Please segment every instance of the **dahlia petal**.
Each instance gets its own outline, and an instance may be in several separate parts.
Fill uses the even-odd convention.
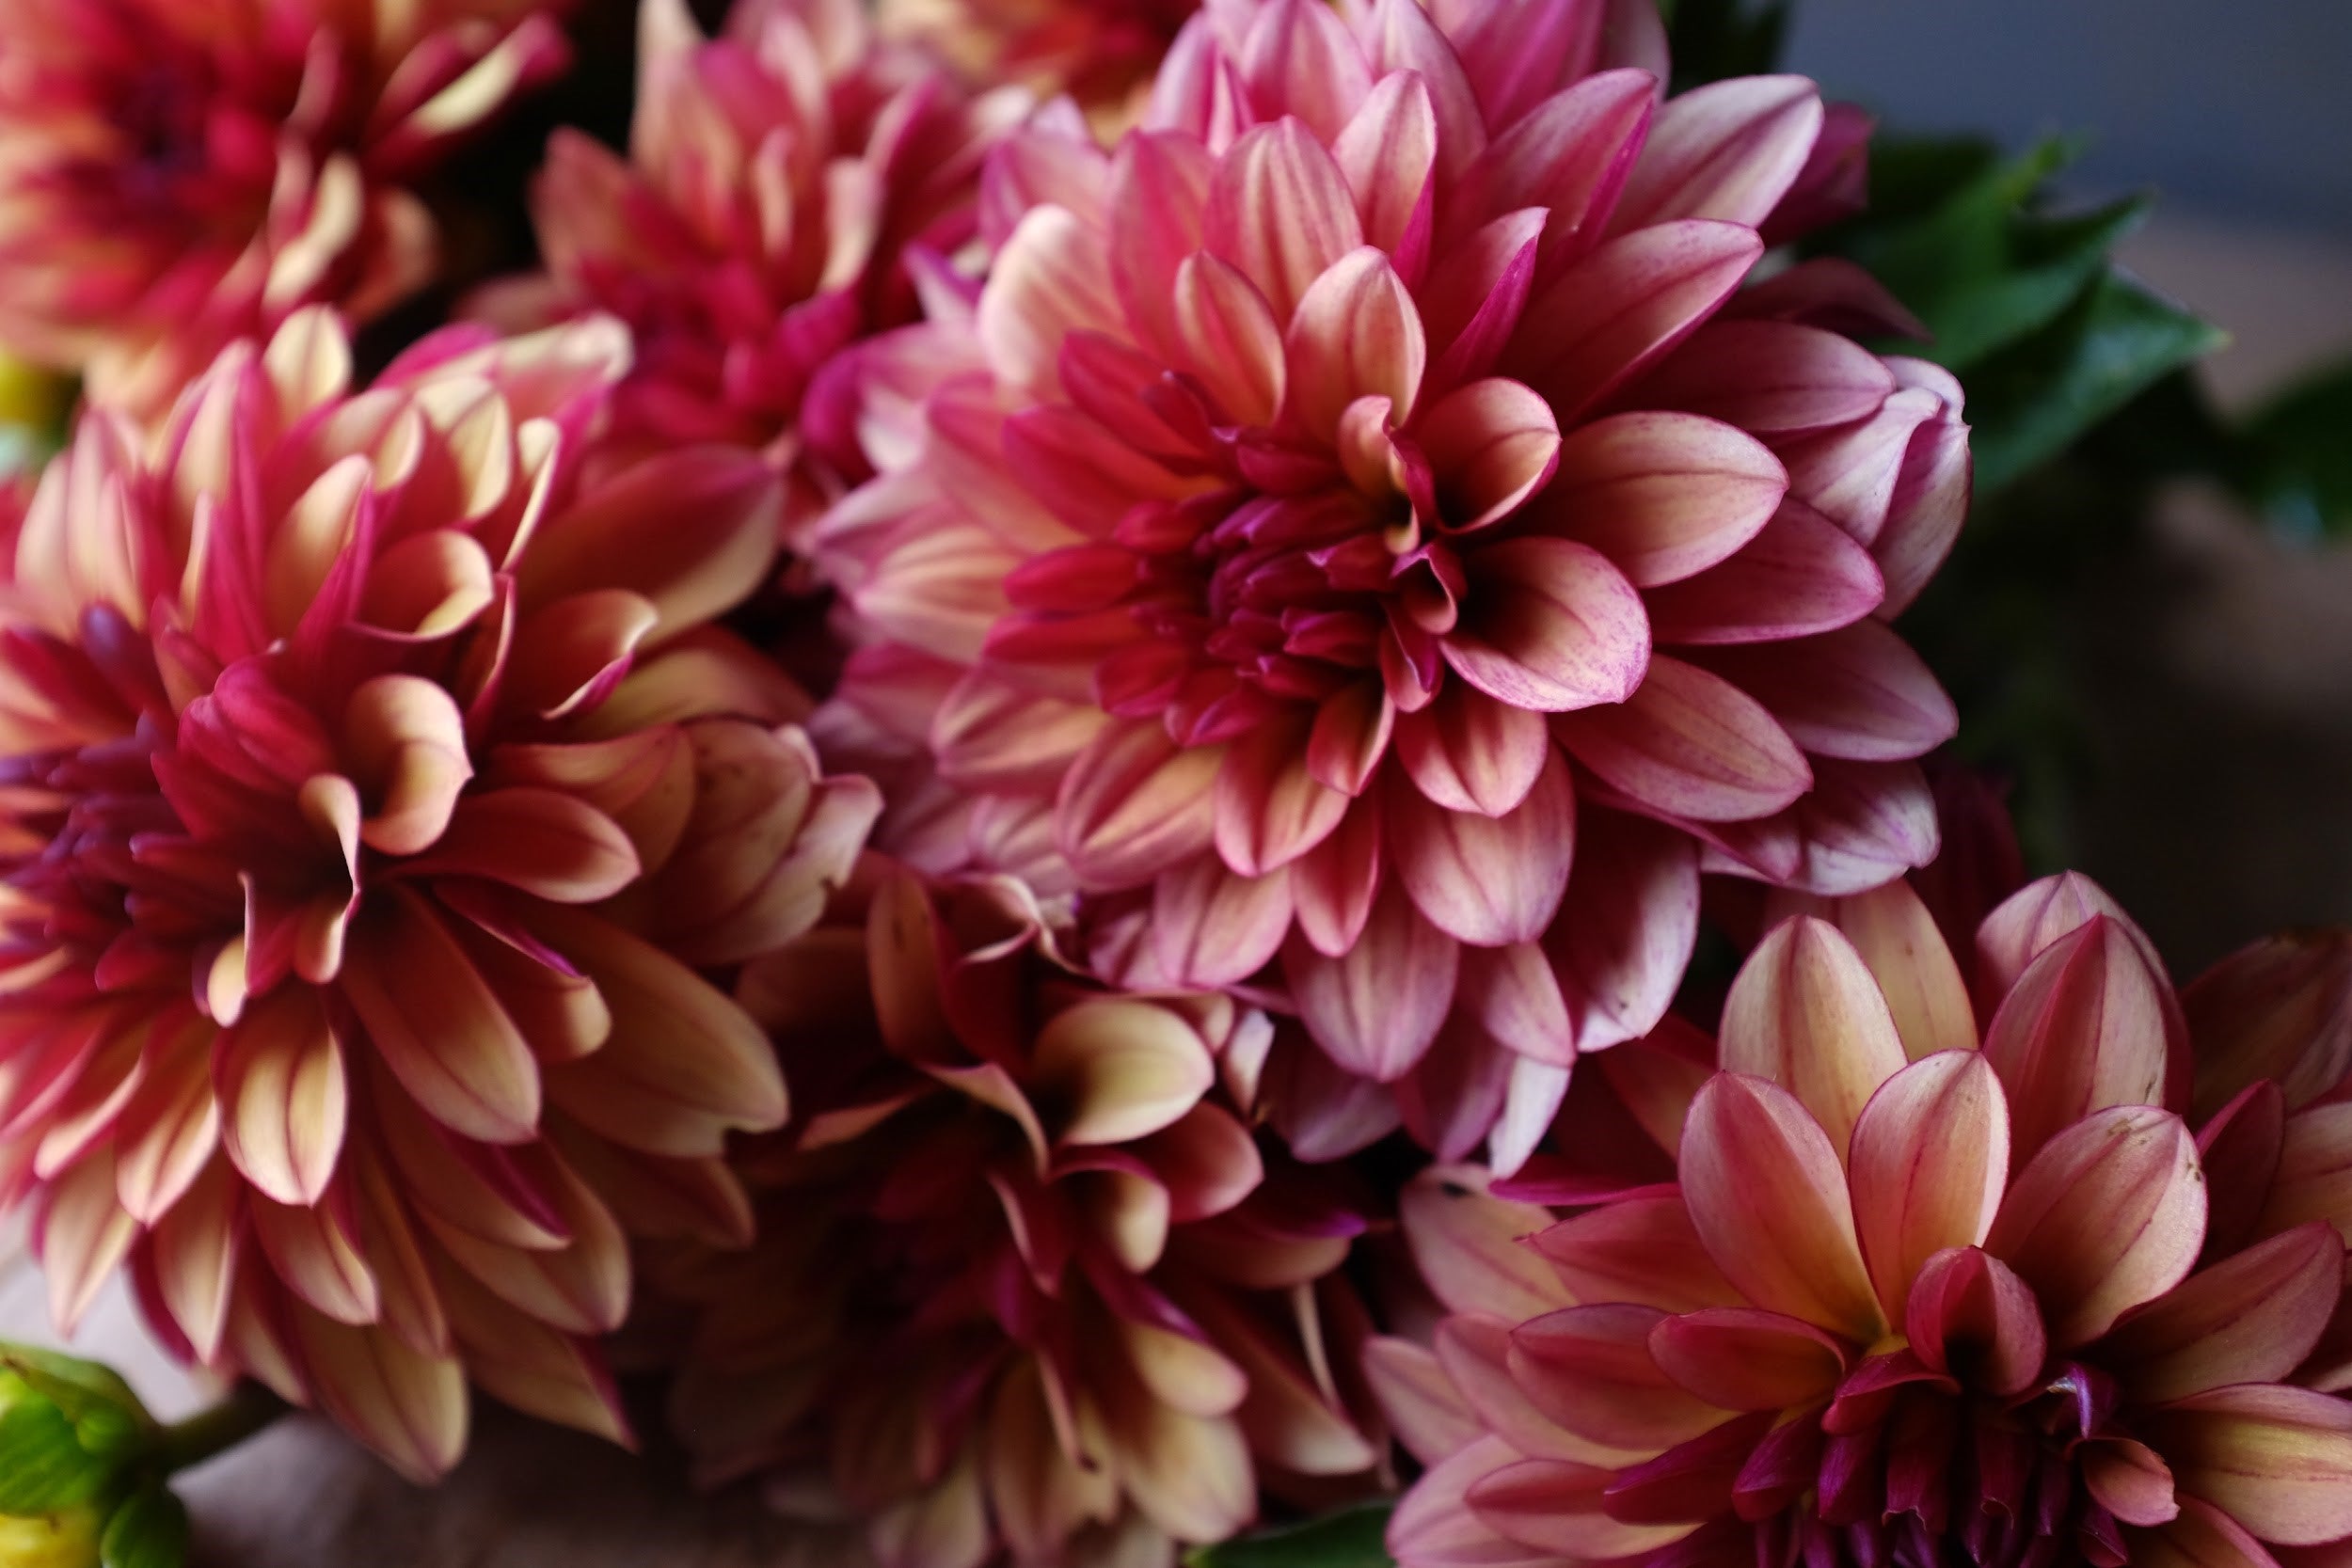
[[[1501,1534],[1469,1505],[1468,1495],[1472,1485],[1521,1461],[1524,1457],[1500,1437],[1485,1436],[1437,1464],[1402,1499],[1387,1528],[1386,1546],[1403,1568],[1541,1568],[1545,1561],[1558,1562],[1556,1554],[1541,1554]],[[1418,8],[1417,0],[1382,0],[1382,4]]]
[[[1502,816],[1451,811],[1429,802],[1417,791],[1392,787],[1384,842],[1392,854],[1395,872],[1418,910],[1439,930],[1464,942],[1488,947],[1535,941],[1549,925],[1567,885],[1575,839],[1575,793],[1566,763],[1553,752],[1526,799]]]
[[[1006,383],[1044,394],[1058,387],[1058,345],[1073,334],[1086,330],[1118,334],[1122,318],[1114,290],[1111,268],[1101,236],[1064,207],[1044,204],[1027,212],[995,257],[977,311],[976,329],[993,369]]]
[[[1673,97],[1661,108],[1611,225],[1619,233],[1675,219],[1712,218],[1758,228],[1802,172],[1824,121],[1819,88],[1804,77],[1758,75],[1710,83]]]
[[[1219,748],[1180,748],[1169,740],[1164,724],[1149,721],[1115,724],[1104,729],[1072,766],[1062,782],[1057,805],[1057,833],[1061,848],[1083,881],[1103,886],[1133,885],[1210,846],[1215,832],[1215,783],[1223,759]]]
[[[1787,476],[1768,448],[1726,423],[1688,414],[1639,412],[1614,415],[1581,425],[1568,435],[1560,450],[1558,470],[1538,509],[1546,528],[1600,549],[1637,587],[1653,588],[1690,578],[1730,558],[1770,523],[1787,490]]]
[[[1696,661],[1733,681],[1771,709],[1786,730],[1810,753],[1859,761],[1896,761],[1918,756],[1949,739],[1958,728],[1957,711],[1922,659],[1879,620],[1864,620],[1825,634],[1783,644],[1762,644],[1692,655]]]
[[[1427,345],[1417,306],[1385,253],[1368,245],[1350,250],[1314,277],[1299,295],[1284,335],[1289,408],[1311,436],[1328,438],[1340,431],[1343,414],[1361,398],[1386,398],[1395,425],[1409,421],[1427,364]]]
[[[468,1420],[465,1372],[455,1358],[422,1355],[382,1331],[354,1328],[297,1307],[291,1311],[294,1334],[322,1406],[409,1481],[423,1484],[449,1471],[465,1447]]]
[[[1694,949],[1699,911],[1698,859],[1688,837],[1640,818],[1609,812],[1597,817],[1588,812],[1561,916],[1545,940],[1574,1017],[1574,1037],[1579,1052],[1595,1051],[1645,1035],[1664,1017]]]
[[[1199,249],[1213,167],[1199,141],[1185,135],[1146,131],[1125,137],[1113,161],[1109,197],[1111,276],[1126,318],[1139,328],[1142,339],[1164,356],[1174,358],[1180,342],[1176,300],[1181,263]]]
[[[2183,988],[2180,998],[2196,1052],[2194,1115],[2201,1126],[2254,1082],[2275,1080],[2289,1110],[2300,1110],[2352,1075],[2352,942],[2341,930],[2285,933],[2258,941],[2219,960]]]
[[[1291,876],[1281,871],[1257,876],[1237,875],[1215,857],[1201,854],[1154,881],[1149,940],[1163,970],[1190,986],[1222,987],[1241,984],[1272,960],[1289,932],[1294,909]]]
[[[2352,1402],[2312,1390],[2270,1385],[2248,1385],[2209,1390],[2177,1402],[2164,1411],[2156,1442],[2172,1466],[2180,1491],[2214,1505],[2260,1540],[2289,1545],[2318,1544],[2352,1535]]]
[[[1421,1276],[1444,1306],[1454,1312],[1497,1314],[1519,1322],[1570,1304],[1572,1300],[1545,1260],[1521,1242],[1551,1227],[1550,1212],[1538,1206],[1493,1197],[1486,1192],[1486,1178],[1472,1166],[1436,1167],[1410,1181],[1399,1198],[1400,1221]]]
[[[1301,1015],[1317,1043],[1341,1065],[1381,1083],[1392,1082],[1409,1070],[1428,1050],[1445,1018],[1454,996],[1459,954],[1458,942],[1424,919],[1402,887],[1391,880],[1373,897],[1369,915],[1354,944],[1343,955],[1328,958],[1308,942],[1295,940],[1284,949],[1284,968]]]
[[[481,876],[560,903],[590,903],[610,896],[637,879],[643,868],[629,838],[612,818],[576,797],[537,788],[514,788],[472,794],[461,800],[429,853],[408,863],[409,872]]]
[[[1656,83],[1646,72],[1621,69],[1590,75],[1549,97],[1505,127],[1480,160],[1463,203],[1474,212],[1501,213],[1528,208],[1544,209],[1547,261],[1553,267],[1590,249],[1601,235],[1608,214],[1616,206],[1651,124],[1656,103]]]
[[[1493,1042],[1522,1057],[1565,1070],[1574,1065],[1575,1048],[1566,1004],[1556,976],[1541,949],[1529,942],[1473,949],[1464,952],[1458,988],[1461,1008]]]
[[[595,1342],[552,1328],[459,1277],[448,1291],[456,1337],[466,1352],[466,1374],[485,1392],[521,1412],[602,1437],[627,1449],[636,1447],[614,1380]]]
[[[1369,91],[1332,141],[1333,153],[1355,196],[1366,242],[1393,256],[1408,245],[1417,210],[1422,208],[1438,149],[1438,125],[1428,83],[1419,76],[1397,72],[1368,85]],[[1347,53],[1360,64],[1361,57],[1351,41]]]
[[[1263,295],[1237,267],[1204,250],[1186,257],[1176,271],[1172,285],[1175,357],[1195,376],[1223,417],[1238,425],[1270,424],[1282,404],[1289,384],[1282,326]]]
[[[1931,336],[1927,326],[1863,267],[1841,257],[1815,257],[1742,290],[1725,310],[1727,318],[1792,322],[1858,338],[1893,337],[1923,341]]]
[[[1354,1075],[1315,1046],[1304,1042],[1277,1055],[1257,1101],[1297,1159],[1316,1164],[1358,1153],[1399,1128],[1402,1119],[1391,1086]]]
[[[1661,224],[1612,238],[1572,265],[1530,303],[1518,341],[1528,346],[1505,357],[1502,368],[1543,394],[1564,426],[1668,352],[1729,297],[1762,252],[1754,230],[1731,224],[1693,219]]]
[[[389,1170],[378,1160],[356,1161],[348,1191],[354,1207],[358,1246],[369,1261],[378,1295],[378,1323],[412,1348],[428,1354],[446,1354],[453,1344],[443,1299],[448,1283],[437,1280],[425,1257],[417,1227]]]
[[[156,1292],[198,1360],[210,1363],[218,1355],[227,1327],[242,1240],[237,1219],[235,1184],[223,1163],[215,1161],[203,1169],[183,1197],[154,1222],[149,1239]]]
[[[612,1332],[628,1313],[630,1272],[627,1239],[605,1205],[557,1158],[535,1161],[542,1184],[562,1216],[571,1240],[559,1249],[512,1248],[481,1240],[453,1227],[432,1226],[437,1242],[451,1259],[490,1292],[538,1322],[570,1334],[594,1335]]]
[[[2040,879],[2016,890],[1987,916],[1977,932],[1975,978],[1980,1011],[1990,1014],[2042,951],[2101,913],[2130,929],[2128,915],[2101,887],[2078,872],[2067,872]]]
[[[1267,724],[1228,748],[1214,784],[1215,840],[1225,864],[1241,877],[1260,877],[1291,863],[1330,835],[1349,808],[1349,796],[1315,778],[1307,736],[1290,725]]]
[[[1546,214],[1541,208],[1528,208],[1498,216],[1443,249],[1418,293],[1424,332],[1438,358],[1425,382],[1433,396],[1487,373],[1512,341],[1534,283],[1539,239]]]
[[[1555,1121],[1569,1087],[1571,1069],[1514,1052],[1502,1107],[1487,1133],[1489,1159],[1499,1173],[1512,1175],[1524,1167]]]
[[[2311,1221],[2194,1273],[2173,1290],[2124,1317],[2100,1344],[2102,1361],[2123,1368],[2136,1400],[2157,1403],[2229,1385],[2284,1382],[2316,1347],[2338,1306],[2344,1280],[2344,1243],[2329,1226]]]
[[[1931,912],[1907,880],[1898,879],[1875,890],[1837,899],[1824,906],[1828,916],[1856,947],[1885,998],[1908,1057],[1915,1062],[1943,1051],[1976,1049],[1979,1037],[1964,982]]]
[[[291,990],[266,998],[224,1036],[213,1055],[212,1081],[223,1115],[222,1144],[242,1176],[264,1195],[281,1204],[307,1206],[319,1203],[342,1154],[349,1109],[349,1095],[341,1043],[316,1003],[308,994]]]
[[[1525,116],[1561,85],[1586,77],[1596,62],[1605,8],[1577,0],[1544,0],[1539,4],[1502,14],[1482,7],[1470,7],[1445,18],[1446,31],[1476,92],[1488,126],[1508,126]]]
[[[1020,411],[1005,419],[999,435],[1006,468],[1049,513],[1088,539],[1108,539],[1133,505],[1144,499],[1179,500],[1197,487],[1194,483],[1180,478],[1090,418],[1067,404],[1054,404]]]
[[[1070,1146],[1124,1144],[1165,1129],[1179,1120],[1215,1083],[1215,1067],[1200,1037],[1168,1009],[1152,1004],[1097,997],[1079,1003],[1051,1019],[1035,1038],[1032,1075],[1045,1101],[1061,1109],[1057,1141]]]
[[[2352,1103],[2339,1102],[2312,1107],[2286,1119],[2276,1169],[2259,1222],[2259,1231],[2275,1231],[2313,1219],[2328,1219],[2343,1233],[2352,1236]]]
[[[1633,1457],[1637,1452],[1600,1443],[1563,1425],[1532,1399],[1528,1378],[1510,1365],[1513,1326],[1500,1319],[1478,1314],[1456,1314],[1438,1323],[1434,1343],[1442,1369],[1486,1429],[1506,1441],[1520,1454],[1578,1464],[1613,1465]]]
[[[930,715],[929,739],[940,774],[969,789],[1021,791],[1052,787],[1105,722],[1094,706],[1048,698],[985,667],[966,673]]]
[[[1231,1211],[1254,1192],[1263,1179],[1264,1165],[1250,1133],[1234,1117],[1213,1103],[1197,1103],[1171,1125],[1141,1141],[1140,1153],[1169,1195],[1171,1219],[1178,1224],[1186,1224]]]
[[[1337,13],[1310,0],[1274,0],[1258,11],[1242,41],[1239,61],[1244,81],[1253,103],[1297,115],[1325,142],[1336,141],[1373,88],[1373,81],[1361,49]]]
[[[2291,1551],[2283,1558],[2268,1550],[2239,1523],[2211,1504],[2194,1497],[2179,1497],[2179,1516],[2159,1529],[2134,1537],[2132,1544],[2133,1562],[2146,1562],[2152,1568],[2277,1568],[2283,1560],[2298,1568],[2333,1568],[2323,1556]]]
[[[1888,620],[1910,607],[1948,557],[1966,516],[1973,493],[1973,458],[1968,442],[1969,429],[1956,419],[1947,418],[1930,422],[1915,432],[1904,454],[1886,524],[1870,546],[1886,582],[1886,596],[1878,613]]]
[[[553,906],[533,911],[533,928],[596,983],[611,1010],[613,1027],[605,1046],[585,1058],[546,1069],[548,1095],[569,1117],[627,1148],[687,1158],[718,1154],[727,1130],[767,1130],[782,1123],[788,1104],[768,1037],[736,1005],[676,960],[596,915]]]
[[[35,1248],[47,1276],[50,1312],[60,1332],[71,1336],[104,1282],[126,1257],[138,1234],[138,1225],[117,1198],[117,1175],[111,1151],[101,1148],[51,1180],[34,1232]]]
[[[1379,1409],[1404,1447],[1426,1465],[1434,1465],[1481,1437],[1484,1432],[1431,1350],[1411,1339],[1381,1335],[1365,1343],[1360,1369]]]
[[[1678,1192],[1651,1196],[1634,1196],[1605,1204],[1540,1230],[1532,1237],[1532,1245],[1552,1265],[1570,1298],[1580,1303],[1628,1301],[1676,1313],[1742,1305],[1744,1299],[1709,1259]]]
[[[1489,377],[1459,385],[1426,409],[1412,433],[1438,480],[1440,513],[1446,526],[1461,532],[1482,528],[1514,512],[1553,476],[1563,440],[1549,407],[1529,388],[1507,379]]]
[[[1949,1248],[1930,1257],[1910,1283],[1903,1325],[1918,1362],[1931,1373],[1950,1373],[1957,1350],[1971,1358],[1977,1376],[1990,1393],[2014,1398],[2043,1377],[2048,1346],[2040,1304],[2026,1282],[2005,1263],[1976,1245]]]
[[[372,807],[360,832],[367,845],[387,854],[411,855],[431,846],[446,827],[472,770],[465,741],[463,719],[453,698],[439,687],[414,675],[391,674],[366,681],[353,691],[344,709],[345,740],[356,776]]]
[[[1366,929],[1376,895],[1384,884],[1380,807],[1375,800],[1367,800],[1350,809],[1339,828],[1292,867],[1292,895],[1300,932],[1315,952],[1336,958],[1351,950]]]
[[[1678,1386],[1651,1354],[1649,1339],[1665,1319],[1654,1309],[1625,1303],[1565,1307],[1518,1325],[1510,1336],[1507,1366],[1536,1408],[1569,1431],[1597,1445],[1639,1453],[1652,1451],[1685,1441],[1719,1422],[1724,1411]]]
[[[1487,147],[1485,117],[1454,45],[1422,6],[1403,0],[1373,0],[1368,18],[1357,25],[1357,35],[1376,80],[1409,71],[1420,77],[1429,92],[1438,129],[1437,153],[1440,177],[1449,184],[1465,175]]]
[[[766,579],[779,543],[780,480],[754,452],[703,445],[666,451],[629,465],[612,478],[587,487],[564,507],[561,526],[533,533],[517,573],[527,611],[577,593],[623,585],[653,604],[660,620],[646,641],[655,644],[734,608]]]
[[[2136,933],[2101,914],[2043,949],[2018,979],[1986,1030],[1983,1053],[2001,1077],[2013,1109],[2017,1155],[2022,1161],[2064,1128],[2109,1105],[2166,1105],[2177,1053],[2168,1050],[2169,981],[2134,939]]]
[[[1896,389],[1896,379],[1879,357],[1837,332],[1776,321],[1724,319],[1712,320],[1640,384],[1639,395],[1645,405],[1709,417],[1758,436],[1792,436],[1828,429],[1870,417]]]
[[[257,1196],[247,1198],[247,1212],[255,1236],[276,1275],[295,1296],[336,1323],[362,1325],[375,1323],[380,1309],[380,1295],[373,1273],[358,1249],[343,1195],[337,1195],[316,1207],[289,1207]]]
[[[1595,1561],[1631,1558],[1669,1545],[1692,1532],[1692,1523],[1656,1524],[1621,1522],[1607,1512],[1602,1494],[1614,1478],[1609,1469],[1554,1461],[1525,1460],[1489,1475],[1470,1488],[1467,1497],[1481,1521],[1525,1546],[1567,1557],[1571,1561]]]
[[[118,1197],[125,1211],[149,1227],[179,1201],[210,1161],[220,1140],[220,1107],[204,1051],[189,1048],[211,1032],[206,1024],[195,1023],[163,1046],[163,1055],[125,1104],[112,1132],[116,1151]]]
[[[1556,713],[1624,702],[1643,678],[1650,655],[1648,630],[1639,594],[1600,553],[1582,544],[1539,536],[1521,536],[1486,546],[1470,557],[1462,623],[1441,642],[1446,664],[1489,697],[1518,706]]]
[[[1655,638],[1662,642],[1706,645],[1781,641],[1832,631],[1858,622],[1881,605],[1884,581],[1870,556],[1831,523],[1794,499],[1787,499],[1761,531],[1729,559],[1692,578],[1653,591],[1646,598]]]
[[[1393,1085],[1393,1095],[1406,1131],[1440,1161],[1460,1161],[1476,1149],[1502,1111],[1515,1056],[1459,1016],[1450,1019],[1432,1048],[1412,1071]]]
[[[493,1143],[519,1143],[534,1135],[541,1104],[540,1073],[529,1046],[438,915],[417,894],[396,888],[382,902],[365,936],[346,957],[342,987],[381,1058],[421,1107],[454,1132]]]
[[[2285,1140],[2286,1120],[2283,1099],[2275,1082],[2264,1081],[2253,1085],[2217,1111],[2199,1131],[2199,1150],[2207,1183],[2208,1225],[2203,1258],[2209,1261],[2233,1255],[2263,1231],[2259,1226],[2278,1177]]]
[[[1915,434],[1944,412],[1941,399],[1924,389],[1905,388],[1893,393],[1871,420],[1781,443],[1776,448],[1788,471],[1792,494],[1822,514],[1864,546],[1874,546],[1886,530]]]
[[[1649,1332],[1648,1346],[1655,1363],[1682,1388],[1723,1411],[1775,1411],[1802,1407],[1828,1398],[1845,1374],[1846,1353],[1836,1340],[1812,1325],[1779,1314],[1743,1307],[1716,1307],[1664,1318]]]
[[[2143,1527],[2161,1525],[2179,1514],[2172,1472],[2160,1456],[2141,1443],[2129,1439],[2095,1439],[2084,1446],[2081,1462],[2084,1485],[2092,1498],[2125,1524]]]
[[[1985,1241],[2002,1199],[2009,1168],[2009,1118],[1998,1081],[1978,1052],[1963,1049],[1933,1053],[1895,1072],[1871,1098],[1854,1125],[1847,1168],[1862,1250],[1890,1323],[1903,1323],[1912,1284],[1929,1258],[1949,1247],[1973,1247]]]
[[[2011,1183],[1984,1246],[2026,1279],[2042,1302],[2054,1348],[2071,1348],[2103,1334],[2125,1312],[2171,1290],[2193,1267],[2204,1235],[2203,1188],[2192,1139],[2177,1117],[2143,1103],[2097,1110],[2044,1143]]]
[[[1180,1541],[1205,1542],[1227,1539],[1249,1523],[1257,1510],[1250,1460],[1237,1426],[1230,1419],[1194,1417],[1154,1402],[1137,1402],[1113,1418],[1111,1439],[1121,1486],[1144,1516]]]
[[[1838,1157],[1826,1135],[1793,1096],[1771,1082],[1736,1073],[1720,1073],[1698,1092],[1686,1122],[1678,1161],[1684,1197],[1708,1255],[1751,1302],[1869,1344],[1883,1324],[1862,1257]]]
[[[1298,119],[1286,119],[1254,127],[1234,141],[1213,173],[1203,224],[1202,245],[1247,274],[1271,306],[1278,320],[1289,324],[1311,285],[1363,242],[1362,230],[1345,177],[1323,143]]]
[[[1465,683],[1447,683],[1427,708],[1394,719],[1396,754],[1421,793],[1434,804],[1454,811],[1502,816],[1524,800],[1543,771],[1553,746],[1541,716],[1488,698]]]
[[[1903,1048],[1888,1007],[1870,972],[1843,934],[1824,921],[1799,915],[1773,927],[1740,969],[1726,998],[1720,1026],[1722,1069],[1772,1080],[1796,1096],[1843,1158],[1864,1107],[1906,1065]]]
[[[1387,751],[1399,717],[1395,705],[1376,681],[1363,679],[1327,698],[1317,710],[1306,745],[1306,764],[1310,777],[1352,798],[1361,796]]]
[[[1708,822],[1761,817],[1784,809],[1805,793],[1815,778],[1801,751],[1761,705],[1727,682],[1684,660],[1653,654],[1640,688],[1613,705],[1594,706],[1554,721],[1554,733],[1571,754],[1613,787],[1659,813]]]

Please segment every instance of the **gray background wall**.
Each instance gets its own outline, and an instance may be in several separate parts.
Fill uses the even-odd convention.
[[[1788,62],[1836,93],[1872,105],[1901,104],[1894,129],[1991,129],[2013,143],[2056,129],[2090,131],[2095,138],[2074,182],[2089,191],[2160,186],[2169,202],[2207,216],[2352,234],[2352,0],[1799,0]]]

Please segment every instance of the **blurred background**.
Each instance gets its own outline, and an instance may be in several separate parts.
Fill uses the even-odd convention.
[[[2190,372],[2222,420],[2253,422],[2352,357],[2352,7],[2342,0],[1974,0],[1964,7],[1886,0],[1801,0],[1788,18],[1784,64],[1879,112],[1889,133],[1984,135],[2013,150],[2058,133],[2077,141],[2080,156],[2051,182],[2063,209],[2144,190],[2158,199],[2116,255],[2138,278],[2229,332],[2232,341]],[[2352,921],[2352,553],[2305,504],[2202,472],[2170,477],[2133,499],[2144,517],[2125,547],[2102,550],[2050,623],[2058,663],[2028,677],[2074,721],[2064,801],[2027,800],[2030,850],[2086,867],[2140,915],[2183,976],[2258,932],[2287,924]],[[2352,397],[2308,396],[2318,439],[2332,426],[2339,453],[2352,452]],[[2037,511],[2030,527],[2068,528],[2064,504]]]

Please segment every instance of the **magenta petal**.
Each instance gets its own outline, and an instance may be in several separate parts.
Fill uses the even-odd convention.
[[[1565,760],[1552,751],[1535,785],[1521,803],[1501,817],[1450,811],[1428,801],[1416,789],[1391,787],[1386,839],[1397,875],[1422,913],[1439,929],[1463,942],[1484,946],[1533,942],[1548,927],[1566,887],[1574,847],[1575,793]]]
[[[1391,1082],[1412,1069],[1433,1042],[1453,1000],[1459,950],[1457,942],[1426,922],[1402,888],[1391,882],[1374,898],[1363,930],[1346,954],[1327,958],[1306,941],[1292,941],[1285,950],[1284,967],[1302,1018],[1319,1044],[1342,1066],[1381,1082]]]
[[[1478,549],[1470,558],[1462,622],[1440,646],[1446,663],[1479,689],[1515,706],[1556,713],[1622,702],[1642,679],[1649,657],[1648,627],[1639,594],[1596,549],[1567,540],[1524,535]]]

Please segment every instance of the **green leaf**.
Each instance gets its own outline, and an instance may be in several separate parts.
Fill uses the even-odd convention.
[[[1987,494],[2064,451],[2082,436],[2168,374],[2220,346],[2227,336],[2122,274],[2109,270],[2048,329],[1977,367],[1967,380],[1978,491]]]
[[[101,1539],[102,1568],[180,1568],[185,1558],[189,1521],[184,1506],[171,1491],[159,1486],[135,1494],[113,1512]]]
[[[2305,535],[2352,533],[2352,362],[2323,372],[2294,387],[2255,414],[2242,429],[2248,486],[2266,513],[2280,525]]]
[[[56,1405],[38,1395],[21,1394],[0,1413],[0,1514],[25,1516],[53,1513],[93,1500],[108,1485],[113,1466],[107,1459],[91,1453],[78,1441],[73,1424]]]
[[[1393,1503],[1385,1501],[1352,1508],[1316,1520],[1198,1550],[1186,1556],[1187,1568],[1391,1568],[1392,1560],[1385,1548],[1385,1531]]]
[[[92,1454],[110,1455],[124,1451],[155,1427],[151,1418],[126,1382],[115,1370],[102,1364],[38,1347],[0,1343],[0,1368],[13,1374],[28,1387],[56,1405],[72,1424],[81,1446]]]

